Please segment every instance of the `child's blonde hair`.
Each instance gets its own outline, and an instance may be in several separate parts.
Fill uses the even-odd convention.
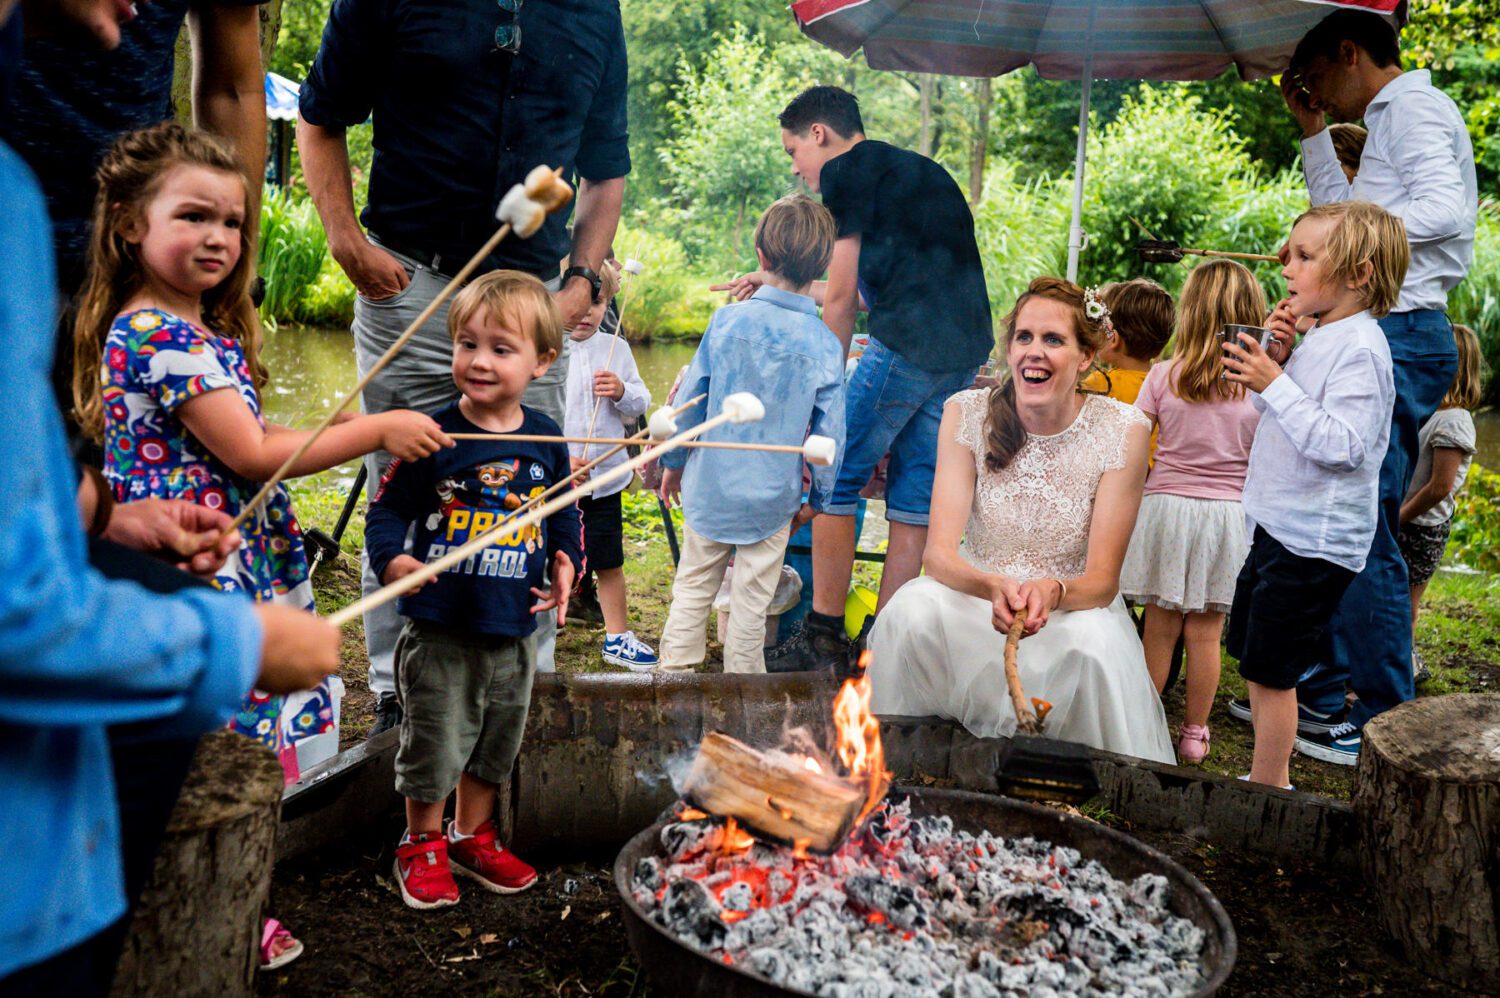
[[[764,212],[755,228],[754,243],[764,256],[767,269],[798,287],[809,284],[825,272],[831,259],[837,232],[835,223],[830,211],[804,194],[794,194],[778,199]]]
[[[1453,383],[1439,408],[1453,408],[1474,409],[1481,401],[1483,364],[1481,347],[1477,335],[1470,327],[1456,323],[1452,326],[1458,354],[1458,366]]]
[[[184,165],[220,171],[245,181],[230,147],[215,136],[170,121],[120,136],[97,169],[98,192],[94,201],[87,278],[79,300],[74,327],[73,394],[81,430],[96,441],[103,439],[104,423],[101,376],[104,345],[113,321],[129,300],[145,286],[145,276],[138,258],[138,245],[126,239],[127,228],[144,223],[145,209],[171,170]],[[216,334],[239,340],[256,392],[263,391],[267,376],[259,357],[260,325],[249,293],[255,258],[252,221],[247,218],[240,228],[240,258],[224,279],[201,296],[202,319]]]
[[[1110,284],[1101,289],[1100,294],[1109,312],[1111,325],[1120,340],[1124,353],[1138,361],[1152,361],[1161,353],[1172,334],[1175,318],[1175,307],[1171,295],[1158,283],[1145,277]]]
[[[1326,254],[1325,279],[1357,284],[1356,291],[1373,317],[1382,319],[1395,305],[1409,265],[1410,249],[1403,222],[1379,206],[1367,201],[1346,201],[1315,206],[1297,217],[1292,226],[1308,218],[1332,219],[1334,224],[1328,233],[1324,249]]]
[[[555,358],[561,351],[564,333],[561,315],[553,297],[540,280],[529,274],[512,270],[497,270],[486,274],[471,282],[455,296],[448,314],[448,331],[454,342],[470,319],[482,314],[493,320],[513,323],[516,329],[524,331],[529,327],[539,358],[551,352]]]
[[[1179,298],[1172,370],[1169,384],[1175,395],[1188,402],[1205,402],[1217,399],[1243,398],[1244,386],[1222,378],[1223,357],[1217,334],[1227,324],[1260,326],[1268,313],[1263,290],[1254,276],[1246,267],[1232,260],[1217,259],[1198,264],[1189,274]]]

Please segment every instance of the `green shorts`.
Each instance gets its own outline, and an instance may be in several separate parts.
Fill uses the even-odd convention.
[[[404,797],[423,803],[443,802],[454,790],[463,772],[495,785],[510,775],[520,747],[527,716],[536,664],[534,639],[453,634],[438,625],[408,620],[395,647],[397,689],[403,708],[399,747],[395,762],[395,789]]]

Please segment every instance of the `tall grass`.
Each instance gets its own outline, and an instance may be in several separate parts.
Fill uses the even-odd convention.
[[[347,325],[352,317],[354,289],[330,255],[325,232],[311,200],[290,190],[267,187],[263,198],[258,259],[259,272],[266,282],[266,295],[260,310],[262,321],[274,328],[277,323],[287,321],[319,325]]]

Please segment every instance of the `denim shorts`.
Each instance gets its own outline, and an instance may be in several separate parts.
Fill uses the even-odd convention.
[[[886,493],[887,519],[892,522],[921,526],[927,525],[943,405],[950,396],[972,386],[977,369],[939,374],[926,372],[872,338],[846,387],[846,444],[834,492],[821,511],[828,514],[854,516],[858,497],[883,455],[890,453]]]

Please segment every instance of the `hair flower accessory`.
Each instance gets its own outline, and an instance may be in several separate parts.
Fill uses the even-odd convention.
[[[1084,289],[1084,306],[1087,317],[1091,320],[1099,323],[1107,335],[1113,334],[1113,329],[1109,309],[1095,288],[1090,287]]]

